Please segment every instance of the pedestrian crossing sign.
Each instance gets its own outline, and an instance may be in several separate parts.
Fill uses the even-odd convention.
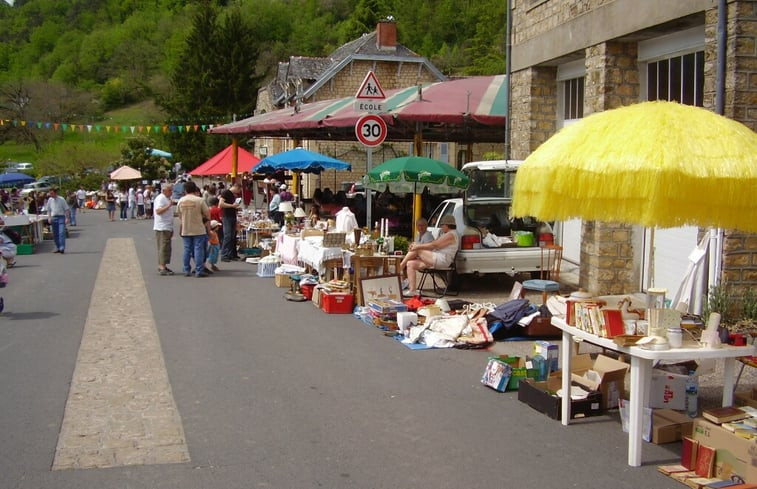
[[[385,99],[386,97],[380,84],[373,71],[369,71],[363,81],[355,97],[358,99]]]

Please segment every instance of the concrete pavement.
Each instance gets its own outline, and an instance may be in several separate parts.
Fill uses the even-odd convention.
[[[448,350],[412,351],[348,315],[326,315],[307,303],[286,302],[272,280],[256,277],[254,266],[239,262],[222,264],[222,271],[205,280],[156,274],[156,252],[149,221],[108,222],[104,212],[86,212],[73,232],[65,255],[52,254],[49,243],[43,243],[35,255],[20,257],[9,287],[1,291],[8,308],[0,317],[0,444],[0,488],[180,487],[185,488],[313,487],[352,488],[569,487],[678,487],[657,472],[655,464],[675,462],[681,447],[644,445],[644,466],[632,469],[626,465],[626,442],[615,413],[581,421],[566,428],[517,401],[517,393],[499,394],[479,384],[488,352]],[[73,448],[66,437],[76,432],[108,449],[128,440],[121,455],[109,451],[104,462],[96,462],[85,470],[63,459],[61,448]],[[93,403],[77,410],[117,421],[75,430],[69,414],[82,385],[101,380],[103,386],[91,389]],[[127,453],[148,452],[150,443],[171,447],[178,460],[134,458]],[[530,343],[512,342],[496,344],[496,353],[518,353]],[[116,394],[132,382],[133,404]],[[179,268],[180,240],[174,239],[173,269]],[[165,424],[144,422],[152,409]],[[83,362],[87,351],[97,352],[90,362]],[[85,375],[84,363],[97,367]],[[510,290],[502,284],[502,298]]]

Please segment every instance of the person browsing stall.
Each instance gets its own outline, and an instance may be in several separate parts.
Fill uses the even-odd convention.
[[[450,266],[458,249],[458,237],[456,231],[455,218],[451,215],[445,215],[440,220],[442,234],[436,239],[428,243],[421,243],[415,242],[410,244],[409,252],[402,261],[400,265],[401,269],[405,269],[408,282],[408,288],[402,291],[404,296],[410,296],[417,295],[417,271],[429,268],[445,268]]]
[[[237,253],[236,244],[237,216],[237,211],[241,207],[240,188],[238,184],[234,184],[229,188],[224,190],[220,193],[219,202],[219,206],[222,212],[222,227],[224,231],[221,246],[221,257],[222,261],[227,262],[240,259]]]

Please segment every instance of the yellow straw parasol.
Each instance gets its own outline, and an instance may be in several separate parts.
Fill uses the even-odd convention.
[[[637,224],[650,227],[672,227],[691,225],[731,228],[757,233],[757,133],[737,122],[701,108],[670,102],[645,102],[592,115],[561,130],[538,148],[519,168],[514,188],[513,211],[515,216],[533,216],[543,220],[564,220],[572,218]]]

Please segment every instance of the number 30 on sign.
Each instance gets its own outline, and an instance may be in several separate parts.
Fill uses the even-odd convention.
[[[356,124],[355,131],[357,138],[364,146],[373,147],[380,145],[385,140],[387,133],[387,125],[381,117],[373,114],[369,114],[360,118]]]

